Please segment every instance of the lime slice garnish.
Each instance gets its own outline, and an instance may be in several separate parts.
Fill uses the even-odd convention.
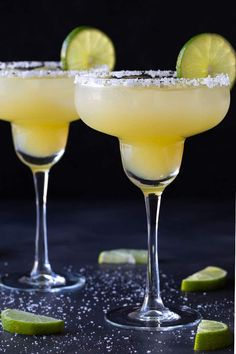
[[[195,338],[194,346],[194,350],[215,350],[227,347],[233,343],[233,336],[227,325],[221,322],[206,320],[202,320],[198,326],[197,332]]]
[[[57,333],[61,333],[64,329],[64,321],[47,316],[37,315],[28,312],[12,309],[7,309],[1,312],[1,318],[3,329],[9,332],[14,333],[29,335],[40,335],[44,334],[44,335]]]
[[[228,74],[232,88],[236,75],[236,54],[234,49],[231,45],[225,38],[218,34],[212,33],[204,33],[195,36],[188,41],[183,47],[178,56],[176,68],[178,77],[193,78],[198,78],[210,76],[214,76],[221,73]]]
[[[218,267],[213,266],[209,266],[202,270],[193,274],[186,278],[182,280],[181,286],[181,290],[186,292],[191,291],[202,291],[213,290],[221,287],[225,284],[227,273],[226,271]]]
[[[61,53],[61,62],[63,70],[86,70],[104,65],[108,66],[111,71],[114,67],[115,63],[115,51],[114,46],[110,38],[103,32],[95,28],[83,26],[82,27],[78,27],[71,31],[64,41],[62,46]]]
[[[103,251],[99,254],[98,261],[99,264],[105,263],[112,264],[120,264],[124,263],[135,264],[143,264],[147,263],[147,252],[146,250],[134,249],[117,249],[115,250]]]

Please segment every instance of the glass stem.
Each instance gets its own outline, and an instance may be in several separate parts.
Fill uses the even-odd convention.
[[[35,258],[33,268],[31,272],[31,277],[37,277],[44,274],[51,275],[52,271],[49,261],[48,256],[47,231],[46,216],[46,204],[47,198],[48,180],[49,170],[43,171],[33,171],[33,176],[35,189],[36,199],[36,229],[35,252]]]
[[[145,201],[147,217],[148,239],[148,257],[147,274],[147,278],[145,294],[144,301],[141,308],[141,312],[144,316],[148,316],[157,315],[163,313],[163,311],[167,310],[163,304],[160,294],[160,279],[159,275],[158,252],[158,226],[159,214],[161,199],[161,194],[150,193],[145,195]]]

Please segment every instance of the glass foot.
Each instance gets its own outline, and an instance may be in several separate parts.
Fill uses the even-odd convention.
[[[59,274],[53,273],[49,275],[47,274],[43,274],[39,276],[22,276],[22,274],[16,273],[11,273],[0,277],[0,286],[4,288],[12,290],[31,291],[54,292],[64,291],[77,290],[83,287],[85,283],[85,278],[77,274],[71,273]]]
[[[164,331],[173,330],[179,328],[185,328],[193,326],[198,324],[201,319],[200,314],[196,311],[186,306],[179,307],[167,309],[162,312],[155,311],[150,311],[145,315],[141,312],[139,307],[131,306],[127,306],[125,307],[121,307],[110,311],[106,314],[105,318],[107,322],[118,327],[130,329],[144,330],[155,331]]]

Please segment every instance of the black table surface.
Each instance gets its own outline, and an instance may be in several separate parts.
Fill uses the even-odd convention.
[[[66,328],[64,334],[51,336],[22,336],[0,331],[0,353],[79,353],[119,353],[130,354],[162,353],[189,354],[194,353],[193,345],[196,328],[166,332],[154,332],[129,330],[113,327],[105,322],[104,315],[107,309],[126,304],[139,304],[142,300],[145,281],[145,266],[126,265],[122,266],[99,266],[96,261],[100,250],[118,248],[146,248],[146,220],[142,198],[135,200],[49,200],[48,211],[48,224],[49,254],[51,263],[56,272],[64,269],[80,273],[86,276],[86,284],[82,290],[69,293],[58,293],[50,294],[13,292],[1,289],[0,298],[1,309],[8,308],[16,308],[65,319]],[[192,199],[164,199],[161,207],[159,254],[160,262],[162,295],[166,304],[184,304],[199,310],[203,318],[226,322],[233,331],[234,293],[234,200]],[[32,200],[2,201],[0,205],[0,268],[2,274],[18,271],[23,273],[29,271],[33,263],[34,235],[34,204]],[[220,266],[228,271],[228,282],[224,288],[216,291],[184,294],[179,291],[181,279],[209,265]],[[216,352],[220,354],[233,352],[233,346]]]

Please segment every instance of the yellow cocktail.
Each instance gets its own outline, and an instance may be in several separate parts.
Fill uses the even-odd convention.
[[[41,169],[50,167],[64,151],[66,144],[69,126],[70,122],[79,118],[75,110],[73,97],[74,93],[73,76],[68,74],[68,72],[58,71],[55,63],[47,63],[48,70],[43,68],[35,68],[33,63],[31,69],[26,72],[18,70],[14,74],[14,70],[8,71],[8,75],[0,75],[0,117],[11,122],[14,142],[16,151],[21,157],[25,156],[24,162],[30,164],[32,168],[37,168]],[[47,165],[43,167],[42,160],[47,160]]]
[[[14,277],[10,274],[2,279],[2,285],[12,288],[29,289],[49,291],[57,291],[66,287],[70,288],[82,286],[85,279],[66,275],[59,275],[53,272],[48,259],[46,217],[46,201],[49,168],[58,161],[64,152],[66,144],[70,122],[78,118],[74,103],[74,78],[75,72],[62,71],[57,62],[18,62],[14,63],[0,63],[0,118],[11,122],[15,150],[20,159],[32,169],[36,193],[37,217],[35,262],[30,276]]]
[[[146,293],[142,307],[134,306],[125,306],[121,308],[109,311],[106,316],[107,321],[120,327],[150,330],[168,330],[173,328],[194,325],[200,320],[197,312],[186,307],[181,307],[169,309],[164,306],[160,294],[157,242],[158,219],[161,196],[164,189],[178,174],[182,157],[185,138],[212,128],[220,122],[226,114],[229,107],[230,99],[229,81],[227,76],[221,74],[213,78],[209,77],[200,79],[177,79],[174,72],[139,72],[114,72],[109,74],[76,77],[76,90],[75,99],[77,111],[83,121],[91,127],[105,133],[113,135],[119,138],[123,167],[130,180],[144,191],[148,224],[148,263]]]
[[[230,99],[228,86],[216,85],[210,89],[207,85],[189,85],[176,81],[175,85],[171,84],[171,78],[169,78],[170,85],[158,81],[158,85],[155,85],[155,80],[149,79],[150,83],[147,87],[147,79],[141,79],[137,82],[133,79],[126,79],[123,85],[118,83],[123,79],[89,79],[85,85],[86,79],[80,79],[76,91],[76,106],[81,117],[89,126],[105,133],[116,136],[120,139],[121,153],[124,168],[129,177],[144,190],[151,188],[155,190],[157,188],[161,190],[177,175],[181,162],[185,138],[212,128],[222,120],[229,106]],[[144,80],[142,85],[140,80]]]

